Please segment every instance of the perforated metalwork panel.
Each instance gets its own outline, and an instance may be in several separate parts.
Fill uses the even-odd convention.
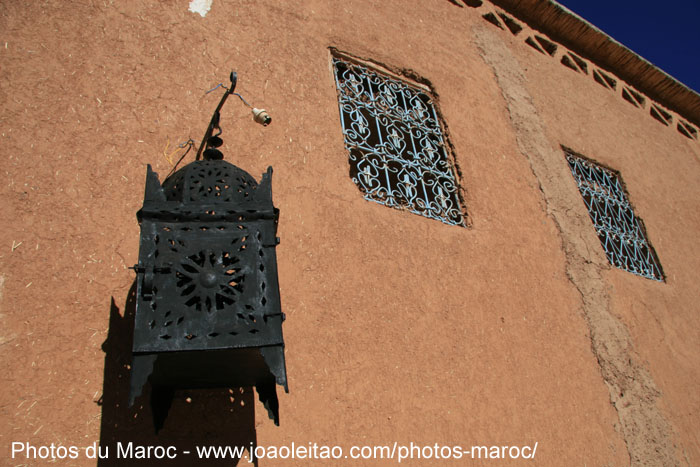
[[[244,171],[224,161],[200,161],[190,164],[164,182],[162,190],[150,168],[144,205],[140,213],[142,234],[139,258],[140,277],[133,347],[134,352],[199,350],[264,346],[282,343],[281,317],[275,253],[277,213],[271,202],[269,172],[260,185]]]
[[[204,160],[198,162],[185,170],[178,171],[166,180],[163,185],[168,201],[179,201],[191,203],[198,202],[212,202],[216,203],[231,202],[243,203],[249,200],[249,196],[257,186],[257,182],[248,173],[233,165],[225,162]]]
[[[444,137],[432,99],[425,91],[395,78],[339,57],[334,57],[333,62],[345,143],[349,152],[350,174],[353,181],[364,194],[366,199],[395,208],[403,209],[453,225],[464,225],[464,218],[458,195],[458,188],[453,169],[448,159]]]
[[[569,150],[565,150],[567,160],[607,257],[612,265],[641,276],[663,282],[664,275],[654,249],[648,242],[643,224],[640,219],[636,217],[625,192],[618,174],[578,155]]]

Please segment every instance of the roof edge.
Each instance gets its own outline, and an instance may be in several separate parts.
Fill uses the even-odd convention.
[[[492,3],[508,11],[528,24],[546,34],[552,39],[600,66],[609,70],[654,100],[683,116],[690,122],[700,126],[700,94],[685,85],[625,46],[613,39],[604,32],[554,0],[491,0]]]

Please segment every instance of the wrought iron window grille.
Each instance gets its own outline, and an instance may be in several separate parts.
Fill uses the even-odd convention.
[[[459,200],[459,189],[438,114],[429,92],[398,78],[371,68],[333,50],[332,59],[345,145],[349,153],[350,177],[368,200],[391,207],[408,211],[452,225],[465,225],[465,217]]]
[[[637,275],[658,281],[664,281],[664,275],[659,261],[654,249],[648,240],[643,222],[636,216],[629,201],[619,174],[591,161],[567,148],[563,148],[569,165],[607,258],[612,265]]]

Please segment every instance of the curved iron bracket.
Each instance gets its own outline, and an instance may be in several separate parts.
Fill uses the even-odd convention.
[[[230,75],[230,79],[231,83],[222,97],[213,115],[200,145],[195,159],[200,161],[203,150],[216,145],[211,145],[212,135],[214,129],[218,129],[217,138],[221,133],[221,129],[219,125],[220,117],[220,112],[229,95],[233,94],[237,83],[237,73],[233,70]]]

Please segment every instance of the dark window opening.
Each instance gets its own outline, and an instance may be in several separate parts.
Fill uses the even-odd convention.
[[[500,29],[504,29],[498,18],[495,14],[491,13],[483,14],[483,18],[490,22],[492,24],[500,28]]]
[[[645,104],[645,98],[641,94],[637,92],[633,89],[629,87],[624,87],[622,93],[622,97],[629,102],[639,108],[643,108]]]
[[[677,126],[678,131],[685,136],[691,139],[698,140],[698,130],[688,123],[680,120]]]
[[[542,36],[536,35],[535,38],[539,43],[542,48],[551,56],[555,55],[557,49],[557,45]]]
[[[617,81],[611,77],[599,70],[594,70],[593,74],[594,80],[603,86],[609,89],[614,90],[616,89]]]
[[[587,76],[588,72],[588,65],[584,60],[572,53],[568,52],[562,56],[561,63],[566,66],[575,71],[585,73]]]
[[[579,68],[582,71],[586,74],[588,74],[588,65],[585,60],[582,59],[576,55],[570,52],[568,54],[573,60]]]
[[[517,22],[512,18],[500,12],[499,15],[513,35],[516,35],[522,31],[523,27]]]
[[[527,44],[539,52],[545,55],[547,54],[545,52],[532,37],[529,37],[525,40],[526,44]]]
[[[672,122],[672,118],[671,114],[667,112],[656,104],[652,104],[650,108],[650,115],[657,120],[667,126],[669,126]]]
[[[576,65],[568,55],[563,55],[561,61],[562,64],[573,70],[577,72],[580,72],[579,68]]]

